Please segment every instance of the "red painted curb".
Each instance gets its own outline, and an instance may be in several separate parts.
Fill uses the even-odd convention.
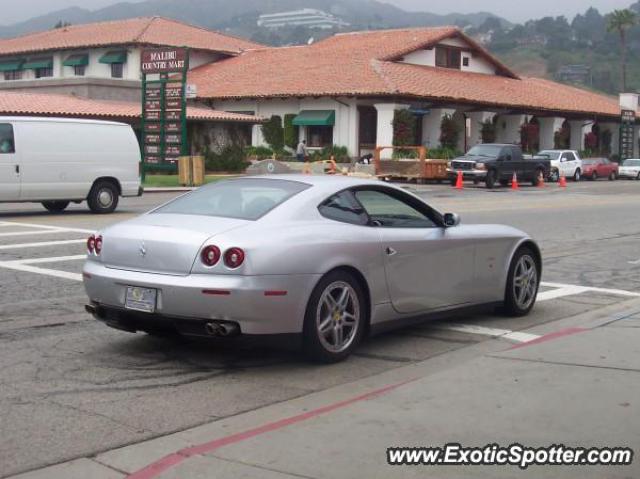
[[[152,479],[167,470],[181,463],[190,457],[213,451],[224,446],[240,442],[262,434],[280,429],[350,405],[362,401],[369,400],[389,392],[409,383],[416,381],[417,378],[384,387],[361,395],[356,397],[322,407],[297,415],[266,424],[249,430],[224,437],[202,444],[182,449],[170,454],[127,476],[128,479]]]

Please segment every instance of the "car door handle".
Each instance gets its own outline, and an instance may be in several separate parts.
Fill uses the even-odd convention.
[[[20,173],[20,167],[19,165],[15,165],[15,171],[16,175],[19,175]]]
[[[397,254],[397,251],[394,249],[390,247],[387,247],[385,250],[386,254],[389,256],[393,256]]]

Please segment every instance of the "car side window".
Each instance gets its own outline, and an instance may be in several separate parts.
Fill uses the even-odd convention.
[[[345,223],[357,225],[367,225],[369,220],[365,212],[362,207],[354,197],[352,191],[344,191],[330,197],[322,203],[318,208],[321,215],[329,219]]]
[[[15,148],[13,128],[12,124],[0,124],[0,154],[8,154],[15,153]]]
[[[373,225],[381,227],[394,228],[434,228],[439,225],[425,213],[412,205],[398,194],[392,194],[374,189],[361,189],[355,191],[355,196],[362,205],[368,214]]]

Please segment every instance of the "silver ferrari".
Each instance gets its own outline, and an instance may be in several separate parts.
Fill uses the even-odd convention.
[[[499,306],[507,315],[527,315],[534,306],[540,282],[542,263],[539,247],[527,234],[506,225],[461,225],[457,214],[442,214],[416,196],[400,188],[376,181],[326,176],[276,175],[233,179],[200,188],[136,218],[106,228],[87,239],[88,257],[83,269],[84,284],[90,300],[86,310],[110,326],[130,332],[142,331],[153,334],[171,331],[190,336],[284,338],[289,345],[295,338],[312,358],[329,362],[346,358],[365,335],[460,309],[481,306]]]

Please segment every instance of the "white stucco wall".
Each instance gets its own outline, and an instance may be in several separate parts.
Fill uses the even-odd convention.
[[[69,50],[41,54],[24,55],[23,58],[53,58],[53,76],[48,79],[76,78],[73,67],[63,66],[63,62],[70,56],[78,54],[89,54],[89,63],[86,67],[84,78],[102,78],[111,79],[111,65],[98,62],[106,52],[122,50],[122,47],[114,46],[107,48]],[[123,80],[141,80],[141,75],[140,63],[141,59],[141,48],[128,48],[127,60],[123,68]],[[215,61],[222,57],[214,52],[196,51],[190,51],[190,67],[195,68],[201,65]],[[22,80],[32,80],[36,78],[34,70],[22,70]],[[4,75],[0,75],[0,82],[4,82]],[[17,82],[21,80],[11,80]]]
[[[247,101],[249,100],[213,102],[214,108],[226,111],[236,111],[252,112],[257,115],[268,118],[274,115],[279,115],[282,119],[287,114],[297,114],[304,110],[335,110],[335,122],[333,134],[333,143],[340,146],[347,146],[350,155],[355,156],[358,152],[358,116],[356,103],[355,99],[339,99],[321,98],[317,99],[305,98],[303,99],[269,100]],[[255,126],[254,129],[252,142],[254,146],[266,145],[259,126]]]
[[[459,39],[453,38],[451,39],[446,39],[438,43],[438,45],[454,46],[463,49],[461,56],[461,71],[496,75],[496,70],[494,66],[484,58],[472,52],[470,47],[467,43]],[[402,62],[412,64],[428,66],[435,66],[435,48],[425,49],[417,50],[408,54],[403,57]],[[464,59],[467,58],[469,62],[469,66],[464,66]],[[470,49],[465,51],[465,48]]]

